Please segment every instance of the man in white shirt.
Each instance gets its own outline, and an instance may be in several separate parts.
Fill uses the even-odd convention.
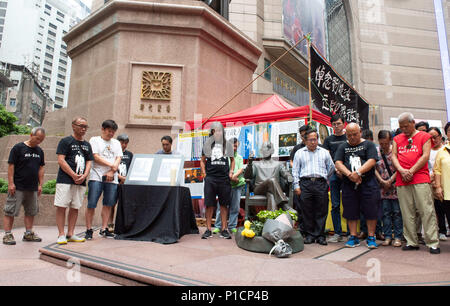
[[[110,215],[111,209],[117,201],[118,175],[117,171],[123,154],[121,146],[119,141],[113,138],[118,128],[117,124],[112,120],[107,120],[102,123],[101,136],[92,137],[89,141],[91,145],[94,158],[94,162],[90,174],[90,179],[88,185],[88,203],[86,213],[86,225],[87,229],[85,238],[91,241],[93,232],[92,227],[92,223],[97,203],[103,192],[103,204],[101,216],[102,218],[102,228],[100,231],[100,235],[106,238],[113,238],[115,235],[108,230],[108,220]]]
[[[332,158],[328,150],[318,146],[318,141],[319,133],[314,129],[310,129],[305,133],[306,146],[296,152],[294,157],[292,173],[294,178],[293,188],[297,196],[300,197],[301,204],[301,213],[304,219],[304,230],[306,234],[304,243],[309,244],[316,242],[321,245],[327,245],[325,230],[325,226],[328,213],[328,205],[329,201],[328,192],[329,187],[327,181],[334,172],[335,168]]]

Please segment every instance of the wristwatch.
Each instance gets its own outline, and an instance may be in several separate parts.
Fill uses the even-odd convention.
[[[358,171],[360,170],[356,170],[356,172],[361,178],[362,174]]]

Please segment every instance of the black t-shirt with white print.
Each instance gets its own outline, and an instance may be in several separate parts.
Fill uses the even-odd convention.
[[[65,160],[74,172],[78,174],[84,174],[86,166],[86,161],[90,161],[94,160],[91,146],[88,141],[80,141],[76,139],[72,136],[69,136],[64,138],[58,143],[56,154],[59,155],[65,155]],[[74,180],[65,172],[60,168],[59,169],[56,183],[69,184],[75,184]],[[81,185],[86,186],[86,179]]]
[[[17,190],[26,191],[37,191],[39,183],[39,171],[40,167],[45,165],[43,150],[38,146],[33,148],[28,146],[23,142],[13,145],[9,155],[8,164],[14,164],[14,183]]]
[[[367,160],[372,159],[378,162],[378,153],[376,147],[374,143],[368,140],[365,140],[356,146],[352,146],[347,142],[340,145],[336,152],[335,161],[342,161],[348,170],[353,172],[359,169]],[[367,172],[363,174],[362,181],[370,180],[375,174],[375,166]],[[344,179],[349,180],[348,177]]]
[[[234,157],[234,152],[233,145],[230,141],[226,141],[226,148],[227,149],[223,150],[223,144],[214,142],[212,137],[206,141],[202,151],[202,155],[206,156],[206,161],[205,168],[207,176],[220,179],[225,179],[229,178],[230,165],[229,162],[229,157]]]
[[[133,153],[127,150],[126,149],[123,153],[123,155],[121,161],[119,165],[118,171],[120,176],[126,177],[133,158]]]

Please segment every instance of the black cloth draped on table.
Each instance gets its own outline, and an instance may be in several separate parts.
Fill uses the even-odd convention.
[[[189,188],[176,186],[153,186],[131,185],[121,185],[119,189],[119,200],[115,224],[115,229],[116,239],[123,240],[127,240],[150,241],[165,244],[176,243],[181,236],[187,234],[199,234],[192,206],[192,202]]]

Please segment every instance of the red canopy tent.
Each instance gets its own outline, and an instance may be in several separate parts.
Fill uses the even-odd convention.
[[[252,123],[257,124],[266,122],[283,121],[303,118],[308,122],[310,110],[309,106],[294,107],[277,95],[273,95],[257,105],[247,109],[225,115],[210,118],[206,124],[202,128],[207,129],[210,123],[217,121],[221,122],[226,127],[231,125],[234,126],[240,126]],[[312,112],[312,120],[321,123],[330,127],[330,117],[327,116],[313,109]],[[187,121],[185,130],[192,130],[196,127],[200,127],[200,122],[195,122],[196,126],[194,126],[194,121]],[[207,118],[204,118],[201,123],[206,123]]]

